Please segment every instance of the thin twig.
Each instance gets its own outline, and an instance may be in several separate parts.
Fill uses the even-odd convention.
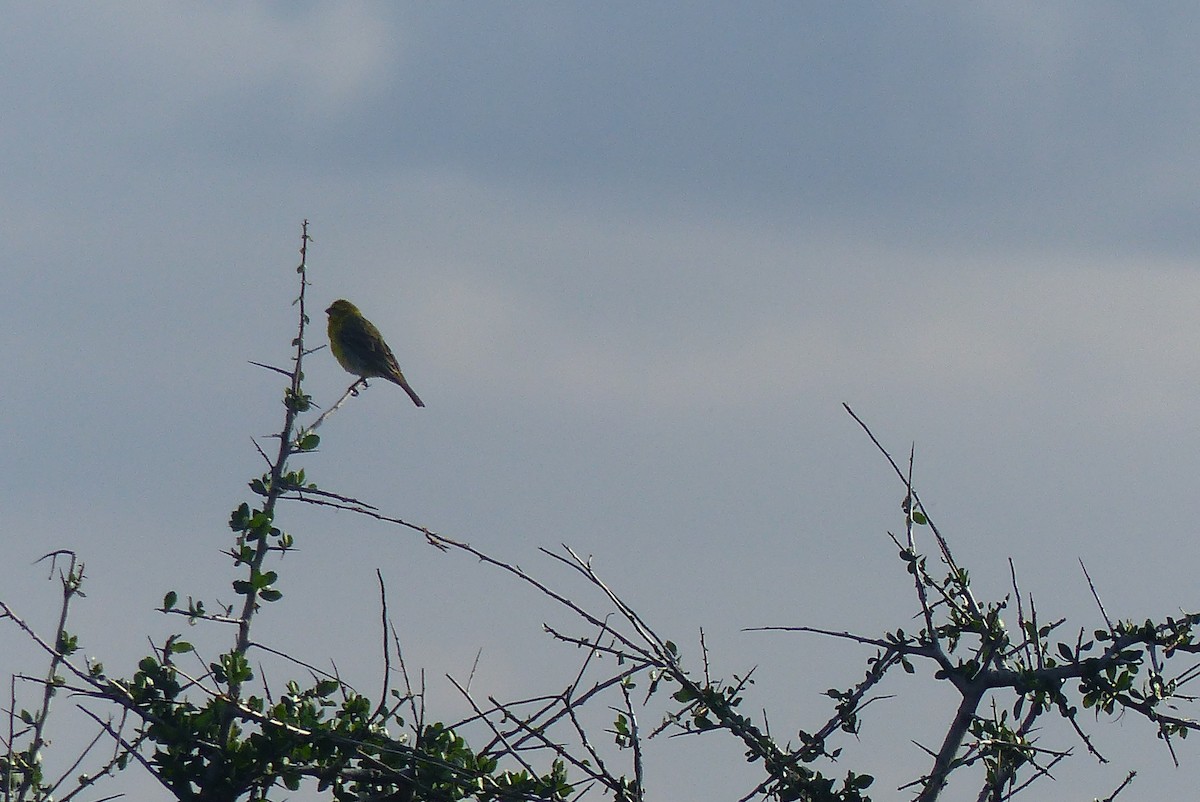
[[[1079,562],[1093,596],[1110,632],[1114,632],[1114,626],[1098,594],[1098,592],[1086,567],[1080,557]]]
[[[353,382],[333,406],[323,412],[313,423],[299,431],[297,438],[301,438],[319,428],[325,420],[347,402],[351,397],[359,395],[359,387],[364,388],[368,386],[366,378],[360,378]]]

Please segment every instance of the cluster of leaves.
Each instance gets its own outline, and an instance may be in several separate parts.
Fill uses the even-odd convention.
[[[144,658],[131,682],[120,683],[147,722],[142,733],[155,746],[151,761],[154,773],[177,799],[264,799],[275,784],[295,792],[307,778],[316,781],[317,791],[327,791],[339,802],[373,799],[505,800],[514,799],[564,800],[570,790],[561,764],[545,777],[500,770],[497,759],[473,752],[462,738],[439,723],[421,727],[410,744],[389,732],[389,727],[406,727],[397,707],[409,701],[396,694],[392,709],[382,710],[335,679],[320,680],[307,689],[292,680],[275,702],[253,694],[235,702],[228,696],[228,688],[253,680],[253,673],[242,655],[230,652],[209,667],[212,680],[226,691],[198,707],[184,692],[194,685],[167,659]],[[238,723],[226,734],[223,726],[231,711]],[[186,651],[180,643],[163,653]]]

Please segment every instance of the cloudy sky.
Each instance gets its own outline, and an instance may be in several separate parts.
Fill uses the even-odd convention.
[[[741,631],[762,624],[807,624],[875,634],[908,624],[916,605],[886,532],[900,529],[902,488],[840,405],[848,402],[896,455],[916,444],[916,485],[984,597],[1009,592],[1008,557],[1045,618],[1071,616],[1071,629],[1102,625],[1078,566],[1085,561],[1112,616],[1142,619],[1194,607],[1200,292],[1198,13],[1192,5],[762,3],[746,4],[12,4],[0,29],[0,292],[7,301],[0,380],[5,388],[0,595],[45,629],[53,623],[54,586],[30,563],[51,548],[75,548],[92,577],[73,629],[113,673],[131,673],[147,642],[178,626],[152,611],[166,590],[229,600],[226,520],[262,467],[251,443],[279,427],[281,381],[247,361],[287,363],[301,220],[311,221],[311,308],[349,297],[384,331],[427,409],[379,382],[323,426],[323,449],[301,463],[322,487],[360,497],[579,591],[537,548],[571,544],[691,657],[703,626],[716,673],[759,671],[749,710],[767,708],[776,734],[814,729],[828,712],[819,693],[859,678],[867,652],[815,638]],[[443,675],[466,676],[482,647],[473,687],[502,696],[563,686],[577,657],[539,633],[550,603],[462,555],[442,555],[405,532],[314,509],[287,509],[282,521],[301,546],[280,568],[285,599],[260,620],[264,638],[315,663],[335,654],[365,689],[377,687],[375,568],[387,577],[410,661],[424,667],[447,720],[463,709]],[[928,769],[913,739],[935,744],[954,707],[928,676],[892,685],[837,768],[877,774],[880,798]],[[1189,787],[1141,720],[1093,728],[1115,765],[1098,767],[1066,732],[1044,745],[1080,752],[1052,794],[1105,796],[1134,768],[1142,795]],[[649,770],[656,798],[737,799],[757,782],[736,744],[712,738],[662,743]],[[349,381],[324,350],[307,365],[308,390],[328,406]],[[224,633],[189,636],[219,650]]]

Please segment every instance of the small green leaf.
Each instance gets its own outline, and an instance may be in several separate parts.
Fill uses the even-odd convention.
[[[683,703],[687,703],[697,698],[690,688],[685,686],[681,688],[672,695],[673,700]]]
[[[268,571],[264,573],[254,570],[252,573],[251,581],[255,589],[260,590],[270,587],[277,579],[277,573],[273,571]]]
[[[242,531],[247,527],[247,523],[250,517],[250,508],[247,503],[243,503],[231,513],[230,524],[231,529],[235,531]]]

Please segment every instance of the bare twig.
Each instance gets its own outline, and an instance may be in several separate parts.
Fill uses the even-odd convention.
[[[1114,631],[1114,626],[1098,594],[1098,592],[1090,576],[1082,559],[1079,559],[1079,563],[1087,581],[1091,592],[1110,632]]]

